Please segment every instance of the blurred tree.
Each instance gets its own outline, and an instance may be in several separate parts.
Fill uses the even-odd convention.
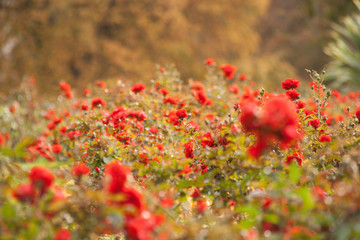
[[[258,28],[261,35],[262,41],[259,51],[266,54],[274,54],[284,61],[292,65],[296,70],[298,75],[308,80],[307,74],[303,69],[308,68],[322,70],[326,64],[331,59],[323,53],[323,48],[330,40],[331,23],[338,20],[343,16],[353,11],[354,7],[352,1],[346,0],[271,0],[267,13],[262,18],[259,22]]]
[[[344,18],[342,21],[343,25],[333,24],[333,29],[332,36],[333,40],[325,49],[325,51],[332,59],[329,65],[329,71],[327,77],[327,82],[331,84],[335,88],[347,91],[354,91],[354,88],[360,89],[360,0],[353,0],[358,9],[357,12]]]
[[[166,0],[63,0],[59,1],[41,0],[0,0],[0,20],[2,24],[0,34],[0,85],[15,86],[25,74],[34,76],[45,90],[56,86],[60,79],[72,82],[77,86],[83,86],[87,82],[102,78],[123,76],[137,80],[138,78],[149,79],[152,75],[155,65],[174,62],[186,76],[200,77],[202,72],[200,63],[209,56],[222,63],[226,61],[235,64],[239,63],[257,49],[260,39],[253,27],[257,19],[266,9],[268,0]]]

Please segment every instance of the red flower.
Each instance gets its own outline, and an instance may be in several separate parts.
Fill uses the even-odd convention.
[[[355,113],[358,120],[360,123],[360,107],[357,107],[359,108],[355,111],[357,112]]]
[[[105,175],[110,178],[110,181],[107,186],[107,191],[110,193],[114,194],[122,192],[127,178],[127,176],[130,172],[129,168],[123,165],[121,165],[118,161],[114,161],[112,162],[107,164],[105,168]]]
[[[89,108],[89,106],[85,104],[82,104],[81,107],[82,112],[83,111],[87,111]]]
[[[35,195],[35,193],[33,185],[29,184],[21,184],[23,185],[19,185],[13,192],[13,196],[20,201],[24,202],[26,201],[33,202]]]
[[[41,191],[41,194],[44,194],[49,188],[52,184],[54,180],[54,176],[49,170],[44,167],[38,166],[36,166],[32,168],[29,174],[29,179],[31,180],[31,184],[36,187],[39,187]]]
[[[287,93],[286,94],[289,98],[290,99],[294,101],[298,99],[300,95],[300,93],[296,90],[289,90],[285,92]]]
[[[287,79],[283,82],[282,83],[282,88],[285,90],[296,89],[300,86],[300,82],[298,80],[292,79]]]
[[[154,134],[158,133],[158,128],[156,126],[152,126],[149,131],[150,133]]]
[[[313,119],[309,121],[309,125],[315,128],[318,128],[320,125],[320,120],[318,119]]]
[[[327,135],[323,134],[324,135],[321,135],[319,139],[321,143],[322,142],[330,142],[331,141],[331,137]]]
[[[61,82],[59,85],[62,91],[63,90],[65,92],[67,92],[71,90],[71,86],[67,83],[65,82]]]
[[[193,151],[193,146],[192,142],[188,142],[184,144],[185,148],[184,151],[186,158],[194,158]]]
[[[192,89],[198,91],[203,91],[204,89],[204,87],[202,83],[198,81],[194,81],[193,83],[192,81],[191,88]]]
[[[223,76],[229,79],[230,79],[234,78],[234,74],[237,68],[236,67],[229,64],[224,64],[220,66],[220,69],[223,70]]]
[[[87,165],[83,163],[79,163],[77,164],[72,168],[72,172],[73,176],[77,177],[81,177],[82,175],[86,175],[88,174],[90,170],[87,166]]]
[[[163,89],[160,89],[160,93],[164,96],[168,95],[169,94],[169,90],[165,88],[161,88]]]
[[[237,85],[233,84],[235,85],[232,85],[228,87],[228,91],[234,93],[234,94],[238,94],[240,91],[240,90]]]
[[[258,108],[256,104],[252,102],[247,103],[242,109],[240,117],[240,121],[245,131],[252,131],[257,130],[260,126],[260,120],[258,117]],[[239,106],[234,106],[237,107]]]
[[[96,83],[95,83],[98,87],[103,88],[107,87],[106,86],[106,83],[103,81],[96,81]]]
[[[205,60],[205,64],[209,66],[211,66],[215,64],[215,63],[214,59],[210,58],[209,58]]]
[[[92,109],[93,109],[99,105],[101,105],[101,107],[106,107],[107,104],[106,103],[103,99],[99,97],[95,97],[95,99],[94,97],[91,103],[92,105]]]
[[[206,105],[207,98],[206,94],[202,91],[197,91],[196,94],[196,98],[202,105]]]
[[[295,160],[296,162],[297,160],[298,165],[301,166],[302,166],[304,162],[304,158],[303,154],[299,153],[300,152],[296,152],[292,154],[293,155],[288,156],[285,162],[287,164],[289,164]]]
[[[187,113],[186,109],[180,109],[176,111],[176,113],[177,117],[181,119],[186,118],[187,118]]]
[[[71,238],[71,232],[70,234],[69,230],[65,229],[60,229],[60,231],[59,229],[54,237],[54,240],[70,240]]]
[[[86,96],[90,95],[90,90],[86,88],[85,90],[84,88],[83,94]]]
[[[297,105],[297,109],[301,109],[305,108],[306,104],[302,101],[299,100]]]
[[[208,132],[202,136],[201,143],[202,147],[204,147],[205,149],[206,146],[211,147],[215,147],[215,143],[212,137],[210,132]]]
[[[141,83],[138,83],[134,84],[131,90],[133,91],[131,92],[138,93],[142,93],[145,88],[145,84]]]
[[[197,187],[195,187],[193,192],[190,196],[193,198],[197,198],[201,196],[200,195],[199,191]]]
[[[241,74],[239,78],[239,80],[243,81],[247,80],[247,75],[245,74]]]
[[[52,147],[52,151],[57,154],[61,152],[62,150],[62,146],[58,144],[53,144]]]

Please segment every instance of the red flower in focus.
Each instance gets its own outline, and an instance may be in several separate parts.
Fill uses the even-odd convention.
[[[99,97],[95,97],[95,99],[94,97],[91,103],[92,105],[92,109],[93,109],[98,106],[101,105],[101,107],[106,107],[107,104],[106,103],[103,99]]]
[[[65,229],[60,229],[60,231],[59,229],[54,237],[54,240],[70,240],[71,238],[71,234],[69,230]]]
[[[52,151],[57,154],[61,152],[62,150],[62,146],[58,144],[53,144],[52,147]]]
[[[282,88],[285,90],[296,89],[300,86],[300,82],[298,80],[292,79],[287,79],[283,82],[282,83]]]
[[[110,178],[110,180],[107,186],[107,191],[110,193],[114,194],[122,192],[127,178],[127,176],[130,172],[129,168],[123,165],[121,165],[118,161],[114,161],[112,162],[107,164],[105,168],[105,175]]]
[[[185,148],[184,151],[186,158],[194,158],[193,151],[193,146],[192,142],[188,142],[184,144]]]
[[[296,90],[289,90],[285,92],[287,93],[286,94],[289,98],[290,99],[294,101],[298,99],[300,95],[300,93]]]
[[[145,84],[141,83],[138,83],[134,84],[131,90],[133,90],[131,91],[137,94],[138,93],[142,93],[145,88]]]
[[[41,192],[41,194],[44,194],[49,188],[52,184],[54,180],[54,176],[49,170],[44,167],[38,166],[36,166],[32,168],[28,176],[33,186],[36,187],[40,188]]]
[[[210,58],[209,58],[205,60],[205,64],[209,66],[213,66],[215,63],[214,59]]]
[[[223,76],[229,79],[230,79],[234,78],[234,74],[237,68],[236,67],[229,64],[224,64],[220,66],[220,69],[223,70]]]
[[[186,109],[180,109],[176,111],[176,114],[179,119],[187,118],[187,113]]]
[[[321,135],[319,139],[321,143],[322,142],[330,142],[331,141],[331,137],[327,135],[323,134],[324,135]]]
[[[212,137],[210,132],[208,132],[202,136],[201,143],[202,147],[204,147],[205,149],[206,146],[211,147],[215,147],[215,143]]]
[[[19,185],[13,192],[13,196],[20,201],[25,202],[25,201],[32,202],[34,201],[35,193],[33,185],[29,184],[21,184],[23,185]]]
[[[72,172],[73,176],[77,177],[81,177],[82,175],[86,175],[88,174],[90,170],[87,166],[87,165],[83,163],[79,163],[77,164],[72,168]]]
[[[291,164],[294,160],[297,161],[298,165],[301,166],[302,166],[305,160],[304,161],[304,156],[300,152],[296,152],[292,154],[293,155],[288,156],[285,162],[287,164]]]
[[[318,128],[320,125],[320,120],[318,119],[313,119],[309,121],[309,125],[315,128]]]

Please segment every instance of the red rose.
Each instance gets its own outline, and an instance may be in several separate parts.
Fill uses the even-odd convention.
[[[131,90],[133,91],[131,92],[138,93],[142,93],[145,88],[145,84],[141,83],[138,83],[134,84]]]
[[[223,70],[223,76],[229,79],[230,79],[234,78],[234,74],[237,68],[236,67],[229,64],[224,64],[220,66],[220,69]]]
[[[87,165],[83,163],[79,163],[77,164],[72,168],[72,172],[73,176],[78,177],[83,176],[81,175],[86,175],[88,174],[90,170],[87,166]]]
[[[298,80],[292,79],[287,79],[283,82],[282,83],[282,88],[285,90],[296,89],[300,86],[300,82]]]

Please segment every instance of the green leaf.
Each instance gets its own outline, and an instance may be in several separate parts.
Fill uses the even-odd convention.
[[[1,209],[1,214],[3,219],[5,220],[9,220],[14,219],[14,218],[16,214],[15,209],[10,203],[6,202]]]
[[[290,167],[289,170],[289,176],[290,180],[294,183],[297,183],[299,179],[301,176],[302,171],[300,167],[295,163],[293,162]]]

